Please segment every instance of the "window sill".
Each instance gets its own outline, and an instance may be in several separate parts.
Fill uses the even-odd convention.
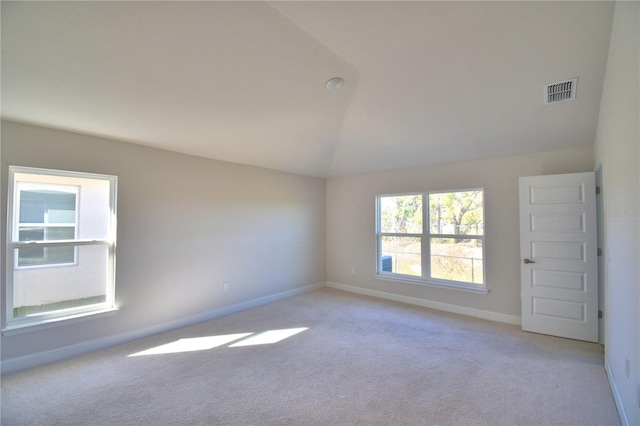
[[[2,334],[5,336],[10,336],[59,326],[97,318],[101,318],[113,315],[120,309],[116,307],[114,308],[107,308],[76,313],[58,317],[42,318],[35,320],[22,320],[8,325],[2,329]]]
[[[454,283],[444,283],[433,281],[428,281],[420,279],[415,279],[404,277],[399,277],[383,275],[375,275],[374,278],[380,280],[398,282],[423,286],[432,287],[450,290],[468,292],[478,294],[488,294],[489,290],[483,287]]]

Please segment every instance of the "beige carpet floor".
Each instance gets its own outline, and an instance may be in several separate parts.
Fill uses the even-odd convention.
[[[522,332],[518,327],[429,310],[328,289],[324,289],[235,314],[71,359],[2,376],[1,425],[220,425],[340,425],[344,424],[417,425],[613,425],[620,423],[603,366],[603,351],[600,345]]]

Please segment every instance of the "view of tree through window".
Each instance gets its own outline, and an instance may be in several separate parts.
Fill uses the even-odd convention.
[[[384,262],[383,269],[394,272],[408,275],[421,276],[421,235],[423,231],[422,196],[418,195],[382,197],[380,201],[381,223],[382,232],[389,234],[381,238],[382,261]]]
[[[397,274],[429,280],[431,279],[484,285],[483,241],[484,237],[483,208],[483,190],[473,190],[384,196],[378,197],[378,269],[380,274]]]
[[[466,191],[429,194],[430,222],[430,236],[446,236],[450,238],[430,238],[430,249],[431,277],[459,281],[478,283],[483,283],[483,256],[482,239],[468,237],[470,236],[483,236],[483,197],[482,191]]]

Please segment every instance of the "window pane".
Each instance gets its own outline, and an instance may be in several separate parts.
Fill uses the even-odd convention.
[[[13,275],[14,282],[13,293],[14,318],[37,313],[47,312],[105,302],[107,290],[108,249],[106,245],[75,246],[71,245],[54,248],[69,252],[78,251],[78,264],[73,267],[49,267],[18,269],[14,268]],[[46,247],[45,250],[49,251],[55,247]],[[25,250],[21,248],[15,251]]]
[[[388,233],[422,233],[423,226],[422,221],[422,196],[418,193],[417,195],[397,196],[380,197],[380,224],[381,232]]]
[[[45,238],[45,232],[44,227],[25,227],[19,229],[19,241],[43,241]]]
[[[33,195],[31,191],[21,191],[19,219],[19,223],[44,223],[45,211],[45,202],[41,199],[34,199]]]
[[[19,249],[18,254],[18,266],[29,266],[46,264],[45,257],[45,252],[43,247],[28,247]]]
[[[62,247],[45,247],[45,260],[47,264],[65,264],[74,263],[75,259],[74,247],[60,246]]]
[[[482,240],[457,238],[453,239],[431,238],[431,277],[435,278],[481,284],[483,283],[483,259]]]
[[[49,241],[75,239],[75,227],[68,226],[70,227],[20,227],[19,232],[19,241]]]
[[[75,252],[73,247],[69,246],[63,246],[61,247],[27,247],[18,249],[18,266],[31,266],[75,263]],[[74,239],[75,231],[75,227],[24,227],[19,229],[19,241],[34,241],[63,240]]]
[[[76,219],[76,194],[63,191],[58,191],[46,189],[40,190],[24,190],[20,191],[20,223],[75,223]]]
[[[430,233],[435,234],[466,235],[483,235],[483,191],[466,191],[460,192],[437,193],[429,195],[430,219]]]
[[[75,261],[75,254],[74,247],[70,246],[59,246],[57,247],[28,247],[17,249],[18,263],[18,267],[31,266],[37,266],[48,265],[52,266],[64,264],[73,264]]]
[[[58,193],[53,193],[47,194],[47,223],[76,223],[76,195],[72,193],[66,193],[60,192]]]
[[[417,276],[421,276],[421,238],[415,237],[394,237],[386,236],[381,238],[381,249],[380,270],[383,272],[391,272],[401,274]]]
[[[50,241],[51,240],[69,240],[75,238],[75,227],[68,226],[70,227],[47,227],[45,232],[46,240]]]

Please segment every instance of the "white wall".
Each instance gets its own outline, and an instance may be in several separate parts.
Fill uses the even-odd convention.
[[[491,318],[517,320],[520,316],[520,283],[518,177],[523,176],[593,171],[593,149],[585,148],[426,167],[355,176],[330,178],[327,182],[327,281],[374,291],[390,293],[406,298],[410,298],[466,308],[459,311],[479,310],[489,312]],[[482,295],[406,283],[385,281],[374,278],[376,262],[375,247],[375,216],[374,205],[376,195],[420,191],[461,189],[484,187],[485,207],[486,284],[490,294]],[[351,268],[355,268],[356,274],[351,274]]]
[[[613,392],[622,418],[630,424],[640,424],[639,398],[640,394],[640,275],[638,266],[640,261],[640,224],[639,220],[640,198],[640,149],[640,112],[639,105],[640,55],[640,4],[636,2],[616,2],[613,25],[596,138],[596,161],[602,165],[603,175],[604,222],[606,266],[606,298],[605,315],[606,321],[605,360]],[[629,372],[627,375],[627,359],[629,364]]]
[[[136,330],[157,330],[164,324],[176,324],[186,318],[201,318],[209,312],[276,294],[299,290],[306,286],[325,281],[325,180],[189,156],[100,138],[3,121],[1,154],[2,168],[2,223],[6,223],[6,180],[8,165],[28,166],[118,175],[118,233],[116,275],[116,301],[120,309],[117,314],[33,332],[1,337],[2,362],[56,351],[111,336],[136,336]],[[229,292],[222,291],[224,281],[231,283]],[[7,263],[3,247],[2,271]]]

